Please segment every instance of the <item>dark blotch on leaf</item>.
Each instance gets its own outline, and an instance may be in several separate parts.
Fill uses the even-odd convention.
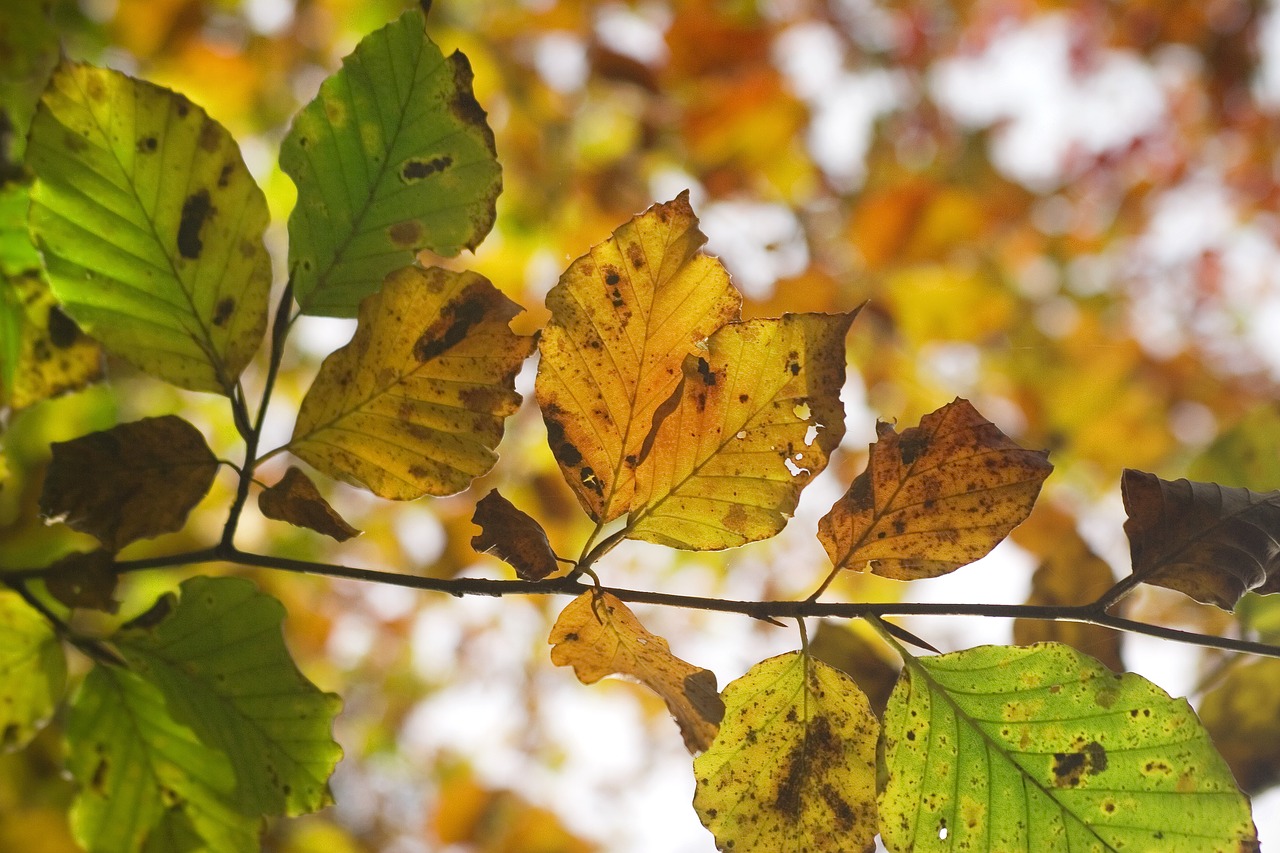
[[[1055,753],[1053,757],[1052,771],[1054,775],[1054,784],[1058,787],[1078,787],[1085,775],[1096,775],[1106,770],[1108,762],[1105,748],[1094,741],[1085,745],[1080,752]]]
[[[421,159],[411,159],[405,162],[401,168],[400,174],[403,181],[407,183],[417,181],[447,169],[452,165],[453,160],[448,155],[427,160]]]
[[[711,369],[709,363],[704,359],[700,357],[698,361],[697,369],[703,381],[706,386],[715,386],[718,382],[715,374]]]
[[[230,177],[234,170],[234,163],[228,162],[221,168],[217,182],[218,188],[226,188],[229,184]]]
[[[904,432],[901,437],[899,448],[902,464],[909,466],[927,449],[929,441],[928,436],[918,429],[912,429]]]
[[[217,304],[213,318],[213,325],[220,327],[224,327],[231,317],[236,305],[234,298],[230,297],[226,297]]]
[[[73,345],[80,336],[80,331],[77,325],[62,310],[59,306],[55,305],[49,308],[47,319],[47,324],[50,342],[57,348],[65,349]]]
[[[388,228],[388,235],[395,246],[407,249],[415,247],[422,237],[423,229],[421,223],[416,220],[411,219],[396,223]]]
[[[438,357],[464,340],[470,330],[484,319],[485,303],[483,295],[474,293],[465,297],[450,310],[446,310],[440,321],[424,332],[414,346],[414,357],[420,362],[425,362]],[[445,324],[443,334],[438,334],[437,330],[441,324]]]
[[[156,151],[158,146],[158,142],[155,136],[146,136],[137,140],[136,149],[139,153],[152,153]]]
[[[214,211],[208,190],[202,189],[186,198],[181,214],[177,238],[177,246],[180,254],[185,258],[198,260],[203,248],[203,243],[200,237],[200,232],[205,223]]]

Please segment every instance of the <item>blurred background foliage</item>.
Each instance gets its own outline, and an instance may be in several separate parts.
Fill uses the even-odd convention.
[[[1124,466],[1267,491],[1280,486],[1280,222],[1279,218],[1280,9],[1243,0],[1056,3],[1052,0],[643,0],[639,2],[437,0],[428,25],[435,41],[469,56],[505,172],[496,228],[474,257],[422,260],[480,271],[528,310],[514,324],[527,333],[546,321],[542,298],[568,263],[635,213],[688,187],[711,244],[747,295],[745,315],[844,310],[868,302],[850,337],[849,438],[781,538],[722,555],[678,555],[631,542],[598,567],[607,583],[737,597],[805,595],[828,570],[813,532],[819,517],[862,467],[876,417],[908,425],[959,394],[1026,447],[1050,448],[1057,469],[1032,520],[982,564],[912,587],[860,576],[843,579],[828,596],[1070,602],[1128,570],[1117,488]],[[712,850],[688,803],[693,788],[679,741],[660,701],[621,683],[586,688],[547,663],[545,637],[559,600],[465,601],[296,576],[255,577],[288,605],[287,637],[305,672],[347,700],[338,735],[348,754],[334,781],[338,807],[269,829],[267,849],[283,851],[477,851]],[[269,198],[277,268],[294,188],[274,160],[290,118],[361,36],[393,19],[406,4],[397,0],[7,0],[0,16],[1,179],[21,186],[23,134],[42,81],[60,51],[180,90],[232,131]],[[393,506],[334,483],[325,494],[364,535],[340,549],[247,511],[240,543],[266,552],[436,576],[507,575],[504,566],[471,553],[473,504],[494,485],[543,523],[559,553],[576,554],[590,528],[552,462],[538,412],[528,403],[510,422],[498,467],[458,497]],[[38,518],[36,504],[50,443],[145,415],[179,412],[201,428],[224,459],[241,454],[224,399],[180,392],[110,363],[110,383],[6,413],[0,505],[0,567],[37,567],[90,541]],[[1280,666],[1129,641],[1073,627],[1018,626],[1018,641],[1059,638],[1191,695],[1248,789],[1259,793],[1280,781]],[[69,800],[56,724],[28,751],[0,758],[0,850],[73,850],[63,814]],[[716,670],[723,685],[761,657],[793,646],[794,632],[703,614],[644,611],[641,617],[683,657]],[[308,319],[296,326],[263,447],[285,442],[299,401],[322,357],[350,336],[348,322]],[[1184,627],[1280,640],[1280,608],[1247,598],[1238,619],[1157,590],[1129,601],[1127,615]],[[856,627],[829,625],[819,634],[822,652],[883,694],[894,665]],[[235,482],[225,471],[184,532],[129,547],[125,559],[197,547],[217,536]],[[928,622],[913,627],[949,647],[1012,639],[1011,625]],[[179,577],[138,573],[123,586],[121,620],[137,614]],[[284,460],[261,471],[268,483],[283,475]],[[85,631],[109,616],[77,614]]]

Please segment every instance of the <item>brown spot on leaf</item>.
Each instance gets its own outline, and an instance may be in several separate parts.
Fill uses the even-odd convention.
[[[184,119],[189,113],[191,106],[190,102],[186,97],[179,94],[175,96],[174,107],[175,111],[180,119]]]
[[[211,203],[208,190],[202,189],[186,197],[181,214],[177,238],[177,247],[182,257],[190,259],[199,259],[204,244],[200,238],[201,230],[208,219],[216,210]]]
[[[65,349],[73,345],[79,338],[81,333],[77,325],[62,310],[59,306],[55,305],[49,307],[47,318],[47,325],[50,340],[55,347]]]
[[[929,443],[929,437],[920,429],[908,429],[900,436],[899,451],[903,465],[911,465],[923,453],[927,450]]]
[[[153,135],[150,135],[139,138],[135,146],[138,153],[154,153],[158,147],[158,143],[157,138]]]
[[[483,320],[487,301],[483,292],[471,291],[460,300],[446,305],[439,319],[426,330],[414,345],[413,354],[417,361],[425,362],[438,357],[461,342],[472,328]]]
[[[234,163],[228,162],[223,165],[220,171],[217,181],[218,188],[226,188],[229,184],[230,178],[234,170]]]
[[[215,326],[222,327],[228,322],[235,308],[236,303],[233,297],[227,297],[218,302],[212,321]]]
[[[402,181],[406,183],[412,183],[448,169],[454,163],[450,156],[441,156],[429,160],[420,158],[414,158],[407,161],[401,167],[400,174]]]
[[[396,247],[406,249],[414,248],[421,241],[423,233],[423,225],[416,220],[410,219],[391,225],[388,229],[388,234],[392,242]]]
[[[645,265],[645,260],[644,253],[639,244],[633,243],[627,245],[627,253],[628,259],[633,267],[637,269],[642,269]]]
[[[1095,740],[1084,745],[1079,752],[1054,753],[1052,771],[1054,776],[1053,780],[1055,787],[1078,787],[1086,775],[1096,775],[1106,770],[1108,762],[1105,748]]]
[[[475,98],[472,89],[474,75],[468,60],[464,54],[456,51],[448,58],[453,65],[455,93],[449,104],[450,110],[458,120],[465,124],[484,128],[492,141],[492,134],[486,123],[486,113]]]
[[[699,357],[697,367],[699,373],[705,385],[709,387],[717,385],[717,379],[716,374],[712,371],[708,362],[703,358]]]
[[[100,77],[95,74],[91,74],[86,81],[86,91],[89,98],[95,101],[102,101],[106,96],[105,87]]]
[[[219,129],[217,125],[213,120],[206,118],[202,124],[198,142],[200,148],[207,152],[212,153],[217,152],[219,145]]]

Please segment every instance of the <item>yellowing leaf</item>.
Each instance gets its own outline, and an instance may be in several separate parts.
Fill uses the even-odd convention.
[[[516,507],[494,489],[477,503],[472,522],[481,528],[481,533],[471,540],[472,548],[479,552],[493,554],[512,566],[520,578],[526,580],[541,580],[557,570],[557,560],[542,526],[534,519]]]
[[[903,581],[943,575],[985,555],[1028,515],[1051,468],[1045,452],[1022,449],[976,411],[968,401],[959,399],[922,418],[920,425],[898,434],[890,424],[877,423],[878,441],[871,445],[868,466],[819,524],[819,537],[835,567],[861,571],[868,567],[875,574]]]
[[[725,718],[713,745],[693,761],[696,783],[694,806],[704,824],[714,833],[719,849],[739,853],[771,853],[775,851],[870,851],[876,831],[876,747],[879,726],[864,694],[847,675],[802,652],[791,652],[762,661],[724,689]]]
[[[663,407],[682,380],[682,363],[707,337],[738,314],[741,298],[720,261],[699,252],[705,241],[685,192],[671,202],[655,205],[616,230],[612,237],[572,263],[546,298],[552,317],[541,335],[536,393],[547,427],[550,445],[565,477],[584,508],[596,522],[618,518],[634,506],[636,469],[649,453]]]
[[[1123,526],[1130,541],[1133,574],[1142,582],[1177,590],[1197,600],[1231,611],[1245,592],[1270,593],[1280,591],[1280,490],[1264,493],[1207,483],[1162,480],[1151,474],[1126,468],[1122,480],[1122,494],[1128,518]]]
[[[356,536],[361,532],[346,522],[326,501],[313,483],[300,469],[291,466],[279,482],[260,493],[258,502],[260,510],[265,517],[282,521],[327,535],[341,542]]]
[[[1248,804],[1191,708],[1135,674],[1118,675],[1068,646],[1053,643],[1024,647],[982,647],[935,657],[909,658],[884,716],[884,781],[879,806],[884,844],[892,851],[1011,851],[1142,850],[1181,853],[1258,850]]]
[[[52,289],[71,317],[110,351],[150,373],[184,388],[229,394],[260,343],[265,326],[271,268],[262,237],[268,218],[266,203],[228,132],[182,95],[110,70],[65,61],[54,73],[32,125],[27,162],[38,177],[32,191],[30,228],[44,256]]]
[[[327,357],[302,403],[289,450],[328,475],[363,485],[381,497],[400,500],[458,492],[494,465],[505,417],[517,409],[521,397],[514,391],[514,377],[533,348],[535,339],[514,334],[507,324],[521,309],[481,275],[408,266],[388,276],[382,290],[363,300],[353,341]]]
[[[844,436],[844,412],[838,396],[845,379],[845,335],[857,311],[846,314],[794,314],[730,324],[711,335],[705,353],[684,358],[683,381],[672,397],[672,411],[657,425],[651,451],[636,469],[637,484],[627,536],[692,550],[722,549],[773,536],[785,526],[805,485],[826,467],[828,456]]]
[[[53,454],[40,501],[41,512],[48,518],[61,518],[71,528],[95,536],[113,552],[133,541],[181,529],[190,510],[207,494],[219,465],[197,428],[177,416],[170,415],[128,423],[51,446]]]
[[[0,375],[5,403],[14,409],[21,409],[40,401],[80,388],[100,378],[103,370],[102,352],[97,343],[83,334],[77,325],[64,313],[43,281],[33,272],[10,277],[0,273],[4,304],[0,309],[8,314],[4,327],[5,342],[0,354],[3,365]]]
[[[298,114],[280,152],[281,167],[298,185],[298,202],[289,220],[290,271],[299,304],[305,313],[353,317],[362,298],[376,290],[388,273],[410,262],[416,251],[426,248],[447,256],[478,245],[492,226],[502,177],[485,114],[472,93],[472,72],[466,57],[456,52],[446,58],[426,34],[424,14],[415,8],[362,40],[338,72],[324,81],[316,98]]]
[[[16,592],[0,589],[0,751],[7,752],[24,747],[52,715],[61,698],[66,678],[66,660],[58,638],[49,622],[23,601]]]
[[[672,654],[665,639],[648,632],[622,601],[607,593],[586,592],[574,599],[560,615],[552,629],[549,640],[553,646],[551,659],[557,666],[571,665],[582,683],[591,684],[608,675],[619,674],[636,678],[661,696],[679,725],[687,748],[693,753],[706,749],[711,743],[724,711],[717,689],[714,673],[687,663]]]

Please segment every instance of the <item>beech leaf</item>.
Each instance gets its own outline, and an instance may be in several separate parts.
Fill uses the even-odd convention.
[[[987,646],[934,657],[906,657],[903,673],[884,714],[884,782],[879,802],[883,842],[890,851],[941,851],[1152,850],[1193,853],[1258,850],[1249,805],[1190,706],[1135,674],[1116,675],[1093,659],[1065,645],[1049,643],[1025,647]]]
[[[360,534],[359,530],[347,523],[327,502],[310,479],[299,468],[291,466],[279,482],[261,492],[258,501],[260,510],[265,517],[316,531],[342,542]]]
[[[32,608],[15,592],[5,589],[0,591],[0,751],[8,752],[23,748],[52,716],[57,705],[61,700],[67,673],[66,659],[58,638],[49,622]]]
[[[765,660],[724,688],[725,716],[716,739],[708,750],[694,759],[695,788],[694,807],[703,823],[714,835],[719,849],[741,853],[782,851],[871,851],[876,830],[876,748],[879,726],[865,695],[847,675],[803,652],[790,652]]]
[[[805,485],[822,470],[844,435],[844,412],[839,396],[845,377],[845,335],[858,311],[844,314],[788,314],[776,319],[761,319],[728,324],[709,337],[705,353],[684,358],[682,384],[676,388],[670,413],[654,428],[652,450],[636,469],[636,490],[628,526],[628,537],[691,550],[723,549],[771,537],[785,526]]]
[[[652,434],[666,413],[663,408],[684,378],[682,364],[711,333],[738,316],[741,298],[720,261],[699,251],[706,241],[685,192],[669,203],[654,205],[614,231],[612,236],[572,263],[545,298],[551,317],[541,336],[536,394],[547,428],[550,446],[570,487],[592,519],[603,523],[624,515],[634,504],[636,469],[651,450]]]
[[[1128,518],[1123,526],[1130,541],[1133,575],[1142,582],[1177,590],[1197,600],[1231,611],[1246,592],[1265,594],[1280,591],[1280,490],[1264,493],[1210,483],[1162,480],[1152,474],[1126,469],[1122,476],[1122,495]]]
[[[0,287],[3,299],[4,351],[0,351],[0,384],[5,404],[16,410],[85,386],[101,378],[103,371],[103,356],[100,346],[81,331],[74,321],[66,315],[36,271],[10,277],[0,271]]]
[[[535,345],[535,338],[514,334],[507,324],[521,309],[479,274],[409,266],[389,275],[381,291],[364,299],[353,341],[327,357],[302,403],[289,450],[327,475],[365,486],[380,497],[399,500],[456,493],[495,465],[505,417],[517,410],[521,397],[514,390],[514,377]]]
[[[31,196],[30,230],[43,254],[52,290],[71,317],[110,351],[145,371],[183,388],[231,395],[239,375],[262,341],[272,272],[262,236],[269,218],[265,198],[249,173],[229,132],[183,96],[112,70],[64,61],[54,72],[32,124],[27,162],[37,177]]]
[[[493,554],[513,567],[518,577],[524,580],[541,580],[556,571],[558,563],[545,532],[537,521],[516,507],[494,489],[477,503],[472,522],[481,528],[481,533],[471,540],[471,547],[478,552]]]
[[[281,148],[280,167],[298,186],[298,201],[289,219],[290,275],[303,313],[353,317],[363,297],[377,290],[386,275],[410,262],[418,250],[427,249],[447,257],[477,246],[492,227],[501,181],[492,132],[472,91],[472,72],[466,57],[457,51],[446,58],[426,34],[424,14],[416,9],[362,39],[339,71],[324,81],[316,98],[298,114]]]
[[[877,423],[878,440],[871,445],[867,467],[819,523],[819,538],[835,567],[859,571],[869,568],[874,574],[899,580],[913,580],[944,575],[987,554],[1030,513],[1043,482],[1052,469],[1045,452],[1022,449],[976,411],[967,400],[957,399],[921,419],[920,425],[897,433],[889,423]]]
[[[116,551],[132,541],[182,529],[189,511],[208,493],[219,465],[200,432],[181,417],[166,415],[123,424],[52,445],[52,456],[40,501],[41,512],[48,518],[63,520],[71,528],[97,537],[109,550]]]
[[[609,593],[589,591],[577,597],[562,611],[550,633],[551,659],[558,666],[571,665],[580,681],[589,685],[606,676],[616,674],[635,678],[662,697],[679,726],[686,746],[692,754],[705,749],[711,744],[724,712],[724,706],[717,692],[715,675],[711,671],[694,666],[673,655],[666,640],[647,631],[622,601]]]
[[[1246,792],[1257,793],[1280,783],[1280,659],[1262,658],[1252,661],[1245,661],[1229,668],[1221,679],[1203,696],[1198,712],[1217,749],[1231,768],[1234,778]]]
[[[45,578],[46,587],[55,598],[68,607],[79,607],[95,609],[114,614],[119,611],[119,602],[113,598],[117,583],[113,552],[103,549],[90,552],[78,552],[70,554],[56,561],[47,568]]]

